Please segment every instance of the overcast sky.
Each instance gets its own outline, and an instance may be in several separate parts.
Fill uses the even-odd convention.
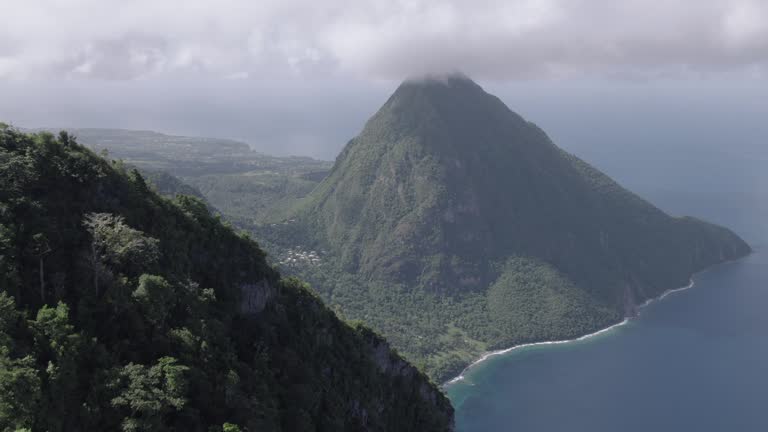
[[[0,0],[0,120],[23,126],[144,128],[167,132],[240,138],[267,152],[307,154],[331,159],[405,76],[461,70],[498,95],[515,110],[544,126],[564,147],[585,145],[590,139],[603,143],[594,131],[624,123],[637,128],[698,126],[699,132],[678,139],[712,139],[713,119],[724,121],[723,130],[748,130],[737,139],[756,145],[765,131],[768,72],[768,0],[474,0],[470,1],[362,0],[295,1],[291,0]],[[680,118],[680,125],[669,124],[669,116]]]

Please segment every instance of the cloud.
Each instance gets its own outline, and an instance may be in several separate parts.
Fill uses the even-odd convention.
[[[286,0],[132,0],[0,0],[3,22],[0,28],[0,78],[86,78],[120,80],[159,77],[212,77],[236,79],[294,76],[348,75],[367,78],[397,79],[410,75],[459,69],[479,78],[504,79],[585,75],[645,77],[717,73],[724,70],[744,70],[763,75],[768,64],[768,3],[762,0],[461,0],[446,1],[416,0],[325,0],[321,2]]]

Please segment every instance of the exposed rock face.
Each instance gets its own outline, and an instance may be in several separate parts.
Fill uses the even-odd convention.
[[[637,306],[638,306],[634,297],[634,293],[631,286],[627,285],[624,291],[624,299],[623,304],[625,317],[636,317],[638,313]]]
[[[248,317],[253,325],[258,327],[260,321],[270,321],[278,314],[284,313],[287,305],[302,312],[288,316],[287,320],[295,325],[312,327],[312,335],[305,340],[303,349],[313,352],[336,352],[336,356],[354,355],[357,361],[354,366],[347,365],[343,368],[325,366],[320,369],[320,374],[331,383],[350,374],[355,376],[353,382],[347,382],[345,392],[359,395],[342,401],[347,413],[345,422],[354,426],[352,430],[371,432],[386,432],[392,430],[392,424],[407,424],[409,428],[396,430],[431,431],[438,432],[454,430],[453,409],[448,399],[429,378],[391,349],[389,343],[366,327],[350,328],[347,324],[337,323],[332,325],[327,321],[315,321],[317,317],[329,314],[318,298],[311,295],[286,300],[285,291],[280,288],[282,283],[265,278],[257,282],[240,284],[241,297],[240,312]],[[355,342],[362,348],[355,355],[348,352],[350,342],[343,334],[350,331],[356,334]],[[323,362],[320,356],[309,361]],[[333,320],[337,319],[334,314],[330,314]],[[399,414],[393,419],[393,413]]]
[[[450,405],[446,405],[446,398],[435,386],[431,385],[429,379],[422,373],[392,350],[389,344],[382,338],[374,334],[369,334],[368,339],[372,359],[379,371],[394,380],[399,381],[412,389],[413,396],[421,400],[422,402],[431,406],[444,407],[451,417],[453,416],[453,410]],[[446,431],[454,431],[455,425],[452,423]],[[368,414],[364,412],[357,413],[362,418]]]
[[[242,294],[241,308],[241,312],[245,314],[257,314],[264,309],[268,301],[276,296],[276,290],[274,287],[268,280],[265,279],[255,283],[244,283],[239,286]]]

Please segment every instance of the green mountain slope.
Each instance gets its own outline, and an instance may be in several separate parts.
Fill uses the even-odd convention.
[[[368,320],[392,339],[411,360],[422,363],[435,378],[446,378],[457,371],[481,350],[536,340],[565,338],[590,332],[634,313],[636,305],[669,289],[685,285],[692,273],[719,262],[747,254],[751,249],[731,231],[691,218],[673,218],[622,187],[586,163],[556,147],[542,130],[518,115],[465,76],[405,81],[341,153],[329,175],[304,201],[288,222],[270,227],[260,234],[282,251],[299,247],[316,252],[321,259],[310,262],[283,259],[285,266],[309,279],[330,303],[349,316]]]
[[[105,161],[64,133],[56,138],[49,134],[25,135],[0,124],[0,430],[65,431],[89,430],[278,431],[351,431],[452,430],[452,409],[446,398],[419,372],[391,350],[386,342],[368,329],[342,323],[300,281],[283,278],[267,264],[259,245],[213,218],[202,201],[182,195],[171,201],[154,193],[137,171],[127,171],[122,163]]]

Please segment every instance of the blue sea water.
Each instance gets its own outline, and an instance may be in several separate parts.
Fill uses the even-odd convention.
[[[465,379],[448,386],[447,391],[456,409],[457,430],[461,432],[490,431],[552,432],[651,431],[768,431],[768,224],[768,164],[752,157],[737,162],[712,157],[692,163],[688,174],[662,170],[652,175],[606,160],[599,166],[662,208],[674,214],[689,214],[728,226],[736,231],[754,247],[755,253],[745,259],[713,268],[694,277],[695,287],[675,293],[642,309],[641,315],[626,324],[592,338],[567,344],[529,347],[491,358],[466,372]],[[694,169],[702,164],[711,167],[706,171]]]

